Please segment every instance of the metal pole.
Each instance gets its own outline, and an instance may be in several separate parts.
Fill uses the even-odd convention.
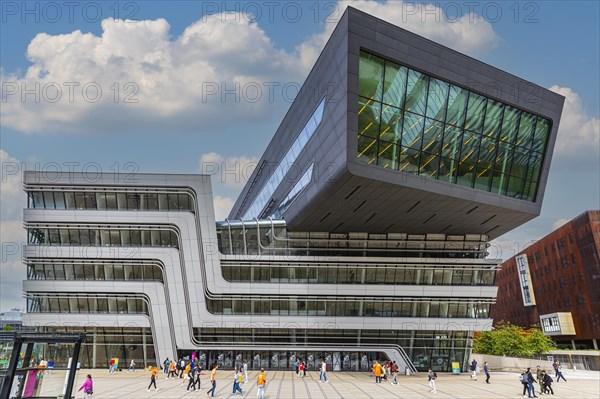
[[[8,398],[11,391],[12,386],[18,363],[20,351],[22,343],[20,337],[16,336],[12,352],[8,366],[6,372],[0,393],[0,398]]]
[[[30,363],[33,347],[36,344],[33,342],[26,342],[27,344],[27,348],[25,352],[25,354],[22,365],[22,368],[28,368]],[[22,371],[23,378],[16,395],[16,398],[21,398],[25,385],[28,375],[27,371]]]
[[[72,361],[68,372],[69,378],[67,385],[65,393],[65,399],[71,399],[74,383],[77,366],[79,358],[80,350],[83,338],[79,338],[75,344],[74,351],[72,357]]]

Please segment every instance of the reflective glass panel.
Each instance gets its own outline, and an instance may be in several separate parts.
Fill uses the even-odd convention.
[[[383,59],[371,54],[365,52],[361,52],[360,62],[359,89],[359,95],[371,99],[376,99],[381,102],[384,64]]]
[[[400,107],[403,105],[408,69],[405,67],[400,66],[392,62],[386,61],[385,71],[383,101],[385,104],[389,104],[395,107]]]

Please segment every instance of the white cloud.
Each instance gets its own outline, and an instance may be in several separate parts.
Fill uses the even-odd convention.
[[[590,116],[586,111],[585,106],[581,98],[571,88],[554,85],[549,89],[565,97],[565,101],[554,152],[558,156],[564,156],[577,155],[580,159],[583,157],[591,157],[596,160],[600,152],[600,119]]]
[[[214,187],[221,184],[234,189],[241,190],[248,180],[257,165],[258,157],[235,156],[225,157],[220,154],[213,152],[201,154],[199,162],[200,166],[200,173],[211,175],[211,181]]]
[[[22,293],[22,282],[26,276],[26,268],[21,261],[22,255],[22,249],[26,241],[26,234],[22,222],[22,209],[26,206],[24,193],[22,187],[22,180],[21,175],[23,164],[0,148],[0,163],[2,174],[0,190],[0,229],[1,251],[2,257],[0,267],[0,312],[15,307],[24,308],[24,301]]]
[[[233,18],[229,13],[226,19],[220,14],[211,15],[191,24],[177,37],[170,37],[170,24],[164,19],[140,21],[102,20],[102,35],[76,31],[61,35],[39,34],[28,45],[27,56],[31,64],[23,76],[2,72],[3,94],[2,125],[26,133],[42,133],[61,132],[77,133],[172,130],[174,125],[178,131],[209,132],[223,129],[223,120],[227,120],[227,126],[244,126],[255,121],[261,121],[273,114],[273,107],[283,104],[282,97],[292,95],[281,87],[286,83],[300,84],[313,64],[334,27],[332,23],[326,23],[323,31],[309,38],[290,52],[275,47],[271,39],[259,25],[247,17]],[[407,16],[408,5],[400,1],[371,2],[361,1],[354,2],[340,1],[332,20],[340,16],[349,4],[466,53],[478,53],[492,48],[498,39],[490,24],[477,15],[465,15],[453,23],[437,18],[421,6]],[[280,84],[271,97],[269,85],[273,82]],[[441,9],[428,5],[428,9],[440,13]],[[23,95],[24,89],[33,90],[34,94]],[[224,95],[225,89],[238,93]],[[97,101],[98,87],[102,92]]]
[[[215,196],[213,202],[214,202],[215,216],[217,221],[223,220],[227,217],[235,202],[232,198],[220,196]]]

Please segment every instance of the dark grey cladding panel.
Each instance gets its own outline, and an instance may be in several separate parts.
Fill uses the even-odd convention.
[[[299,93],[293,102],[262,156],[258,164],[265,162],[272,166],[267,171],[272,172],[275,164],[279,163],[310,117],[324,95],[328,97],[320,127],[297,160],[298,169],[305,170],[312,161],[321,164],[327,163],[327,157],[338,156],[346,150],[344,138],[347,130],[346,122],[347,108],[347,15],[345,14],[341,19],[305,81]],[[240,218],[268,180],[271,173],[262,173],[258,175],[259,168],[257,168],[247,182],[230,213],[229,218],[234,219]],[[282,200],[295,182],[286,180],[278,188],[272,197],[277,201]],[[338,137],[334,141],[331,137]]]
[[[436,232],[452,234],[479,233],[497,237],[539,215],[564,98],[543,88],[352,8],[348,8],[306,81],[305,86],[291,108],[262,159],[279,160],[291,142],[285,133],[289,130],[297,131],[315,106],[307,107],[306,87],[313,87],[333,82],[345,91],[338,103],[329,102],[326,106],[322,126],[299,160],[304,167],[315,160],[315,174],[312,182],[284,214],[290,229],[312,231],[347,231],[432,233]],[[357,162],[357,108],[359,56],[361,48],[442,79],[550,119],[553,123],[537,197],[534,203],[427,179]],[[290,188],[292,183],[283,183],[272,198],[279,202]],[[232,211],[233,218],[247,190],[247,186]],[[268,176],[258,178],[257,188],[261,187]]]

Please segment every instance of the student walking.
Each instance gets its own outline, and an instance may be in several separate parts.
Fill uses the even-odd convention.
[[[214,397],[214,395],[216,388],[216,377],[217,369],[219,368],[219,364],[215,364],[211,372],[211,384],[212,386],[210,390],[208,391],[207,392],[207,396],[211,396]]]
[[[93,382],[91,374],[87,374],[87,378],[86,379],[78,391],[82,391],[83,389],[84,393],[83,398],[86,399],[91,399],[94,392],[93,391]]]
[[[528,383],[527,387],[528,397],[533,398],[538,398],[535,394],[535,389],[533,385],[535,383],[537,383],[536,379],[534,378],[530,368],[527,368],[527,374],[526,372],[527,378],[527,383]]]
[[[163,369],[164,373],[168,376],[169,371],[169,367],[170,363],[168,356],[165,361],[163,363]]]
[[[429,392],[436,393],[437,393],[436,385],[435,381],[437,378],[437,373],[431,370],[433,369],[429,368],[428,373],[429,386],[431,389],[431,391]]]
[[[557,373],[557,383],[560,382],[560,378],[562,378],[566,383],[567,381],[562,372],[562,367],[559,362],[558,365],[558,367],[556,371]]]
[[[242,396],[243,392],[239,384],[242,382],[243,378],[243,372],[239,369],[236,367],[235,369],[233,385],[233,390],[232,394],[234,395],[239,391]]]
[[[153,385],[156,392],[159,389],[156,384],[157,375],[158,371],[156,367],[152,367],[151,370],[151,376],[150,383],[147,389],[148,392],[150,392],[150,389]]]
[[[171,378],[171,376],[174,380],[177,376],[176,368],[177,368],[176,364],[173,360],[169,365],[169,372],[167,376],[167,379]]]
[[[304,366],[305,366],[303,361],[302,360],[299,364],[299,370],[298,375],[301,379],[303,376],[304,370]]]
[[[477,380],[477,361],[474,359],[473,359],[470,366],[471,376],[471,380]]]
[[[382,377],[382,368],[378,361],[375,361],[375,362],[372,368],[373,373],[375,378],[375,382],[377,383],[381,383]]]
[[[297,375],[299,374],[299,370],[300,362],[299,360],[296,360],[295,365],[295,371]]]
[[[541,393],[546,394],[550,392],[553,396],[554,394],[553,390],[551,386],[553,380],[551,376],[547,374],[545,370],[542,370],[542,379],[540,380],[540,384],[542,388]]]
[[[488,363],[486,362],[484,362],[484,372],[486,376],[486,381],[484,381],[488,384],[490,384],[489,379],[490,381],[490,376]]]
[[[261,368],[261,370],[257,378],[257,397],[260,399],[264,399],[265,397],[266,381],[266,373],[264,372],[264,368]]]
[[[196,382],[195,378],[196,368],[191,366],[191,364],[188,364],[188,366],[186,366],[187,371],[185,379],[189,380],[188,385],[186,390],[189,391],[191,387],[193,391],[197,390],[196,389],[196,385],[195,387]]]
[[[555,372],[555,378],[558,378],[558,367],[559,365],[557,361],[555,360],[552,365]]]
[[[542,370],[540,366],[538,364],[536,367],[536,376],[537,380],[540,384],[541,386],[542,374]]]
[[[326,381],[325,382],[329,383],[329,381],[327,375],[327,366],[324,360],[323,360],[321,365],[321,369],[320,382]]]
[[[398,368],[396,361],[393,361],[390,367],[391,368],[391,372],[393,377],[393,381],[390,383],[395,385],[397,384]]]
[[[525,371],[524,369],[519,378],[519,380],[521,383],[523,387],[522,397],[526,397],[526,393],[528,390],[528,386],[529,382],[527,373],[526,369]]]
[[[247,369],[248,371],[248,364],[246,360],[243,364],[243,365],[244,382],[243,382],[245,385],[248,381],[248,374]]]
[[[128,372],[134,372],[136,371],[135,368],[136,365],[133,359],[132,359],[130,363],[130,365],[128,369]]]

